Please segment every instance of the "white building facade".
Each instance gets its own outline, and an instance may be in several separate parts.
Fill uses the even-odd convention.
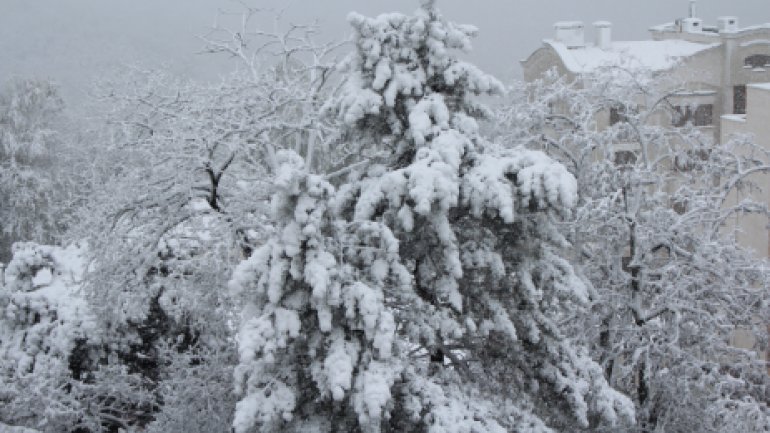
[[[536,80],[552,68],[561,76],[574,79],[603,67],[617,66],[650,70],[655,73],[665,73],[668,83],[677,88],[683,116],[678,121],[690,121],[696,126],[711,129],[715,140],[720,140],[720,116],[728,114],[742,114],[746,112],[747,85],[770,82],[770,24],[741,28],[736,17],[720,17],[716,26],[706,26],[701,19],[693,16],[650,28],[651,39],[640,41],[613,41],[611,35],[611,24],[603,20],[592,24],[593,38],[587,41],[584,25],[580,22],[560,22],[555,24],[555,38],[544,40],[542,46],[521,62],[524,80],[528,82]]]
[[[648,70],[665,77],[660,85],[672,87],[658,90],[672,92],[670,98],[679,116],[668,118],[654,118],[664,126],[676,128],[689,123],[712,136],[715,142],[725,143],[735,134],[745,134],[770,152],[770,24],[740,28],[737,17],[727,16],[718,18],[716,26],[708,26],[695,16],[694,2],[691,2],[690,16],[650,28],[651,39],[642,41],[613,41],[611,35],[611,23],[604,21],[593,22],[593,38],[587,41],[584,23],[575,21],[554,23],[555,33],[553,38],[543,40],[543,44],[521,63],[524,81],[533,82],[552,70],[569,81],[579,81],[585,75],[607,67]],[[737,242],[753,250],[758,257],[770,258],[770,228],[764,215],[746,215],[735,219]],[[753,179],[763,187],[762,192],[753,192],[751,198],[770,207],[770,173],[760,173]],[[598,114],[596,121],[598,129],[614,123],[611,111]],[[752,347],[752,339],[738,332],[733,337],[735,346]],[[735,194],[731,199],[739,202],[742,198]],[[770,348],[763,358],[770,360]]]

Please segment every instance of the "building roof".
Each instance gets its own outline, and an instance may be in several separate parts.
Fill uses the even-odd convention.
[[[582,28],[583,26],[583,22],[581,21],[561,21],[554,23],[554,27],[557,28]]]
[[[697,43],[680,40],[644,41],[622,41],[612,42],[608,49],[603,49],[590,45],[582,47],[569,48],[563,43],[551,39],[543,41],[545,44],[551,46],[561,59],[567,69],[574,73],[586,73],[601,67],[612,66],[622,66],[648,69],[654,71],[661,71],[670,69],[683,59],[694,55],[700,52],[716,47],[719,43],[711,44]]]
[[[715,27],[710,27],[706,26],[705,28],[710,30],[696,33],[698,34],[719,37],[720,33],[738,33],[770,29],[770,22],[761,24],[737,28],[733,30],[720,30]],[[673,32],[680,33],[681,31],[677,22],[669,22],[658,25],[650,26],[649,30],[653,32]],[[734,17],[724,17],[727,18],[736,18]]]

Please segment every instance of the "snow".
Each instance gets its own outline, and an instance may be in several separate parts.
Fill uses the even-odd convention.
[[[371,90],[367,91],[361,91],[350,83],[345,86],[355,88],[355,91],[346,92],[346,98],[343,104],[341,104],[341,110],[342,116],[345,122],[351,124],[361,119],[368,114],[378,114],[379,108],[382,97],[377,93]]]
[[[327,356],[323,364],[324,374],[328,382],[328,386],[335,401],[341,401],[350,389],[352,384],[353,372],[355,364],[357,364],[360,350],[359,344],[353,341],[345,341],[344,335],[339,331],[332,337],[333,341],[328,350]],[[315,378],[317,383],[320,382],[319,378]]]
[[[722,115],[721,118],[727,120],[734,122],[746,123],[746,115],[736,114],[728,114],[726,115]]]
[[[554,25],[555,28],[574,28],[583,27],[583,23],[580,21],[559,21],[561,22],[556,22]]]
[[[40,433],[40,431],[20,426],[11,426],[0,422],[0,433]]]
[[[58,386],[58,381],[69,374],[68,365],[69,357],[78,342],[87,339],[98,341],[99,333],[95,318],[79,290],[86,265],[83,247],[75,245],[64,248],[37,244],[29,242],[18,242],[13,245],[13,257],[5,270],[0,286],[0,384],[8,379],[15,382],[20,376],[31,377],[38,376],[44,381],[50,381],[51,386]]]
[[[745,48],[743,47],[748,47],[756,45],[770,45],[770,40],[766,39],[757,39],[755,40],[748,41],[740,44],[740,47]]]
[[[47,286],[51,284],[53,280],[53,276],[51,270],[48,268],[44,268],[39,270],[36,275],[32,278],[32,282],[33,288],[38,288],[43,286]]]
[[[427,421],[427,433],[461,433],[478,432],[503,433],[507,430],[500,425],[490,413],[492,409],[483,399],[470,398],[454,387],[446,387],[433,382],[431,378],[425,378],[414,375],[408,374],[409,387],[420,397],[414,400],[403,410],[408,414],[417,419],[421,417]],[[515,431],[542,432],[551,432],[551,429],[535,430],[535,423],[531,423],[528,429]],[[500,401],[502,405],[507,404]]]
[[[377,427],[380,419],[383,417],[383,411],[386,405],[391,400],[391,389],[399,373],[399,369],[391,365],[377,361],[371,361],[364,372],[358,375],[355,386],[355,391],[353,395],[352,403],[356,411],[359,415],[359,421],[363,426],[367,426],[373,431],[380,431]]]
[[[621,66],[648,69],[654,71],[662,71],[670,69],[679,62],[700,52],[719,46],[719,44],[710,44],[696,43],[680,40],[648,41],[620,41],[612,42],[610,48],[605,50],[595,46],[589,46],[574,48],[569,48],[563,43],[553,40],[545,40],[544,42],[553,48],[562,60],[566,68],[574,73],[588,73],[602,67],[613,66]]]
[[[86,265],[85,255],[82,247],[74,245],[64,248],[26,243],[16,243],[13,248],[14,256],[5,269],[5,292],[11,299],[12,304],[17,302],[37,304],[41,302],[55,309],[60,322],[76,322],[81,323],[85,320],[91,320],[87,311],[87,304],[78,292]]]
[[[770,91],[770,82],[766,82],[764,83],[759,83],[749,84],[748,87],[769,91]]]
[[[762,24],[744,27],[740,29],[741,32],[759,30],[770,29],[770,23],[764,23],[766,24]]]
[[[448,127],[449,118],[449,114],[442,96],[438,94],[434,94],[426,97],[416,104],[409,114],[409,123],[415,143],[419,146],[425,144],[427,136],[433,134],[435,130]]]
[[[479,158],[480,162],[465,177],[463,187],[464,202],[468,204],[473,215],[479,217],[486,211],[498,214],[507,223],[513,222],[516,208],[515,203],[516,197],[510,192],[513,187],[521,205],[526,208],[533,202],[540,208],[551,206],[556,209],[570,209],[577,200],[577,184],[575,178],[561,165],[552,160],[541,152],[521,150],[509,155],[486,155]],[[514,174],[518,181],[513,185],[507,178]]]
[[[293,417],[292,412],[295,406],[295,396],[291,389],[282,382],[277,380],[272,383],[271,391],[266,393],[260,392],[251,394],[237,403],[234,418],[233,425],[235,432],[241,433],[248,431],[257,420],[266,423],[276,418],[280,418],[286,421],[290,421]]]

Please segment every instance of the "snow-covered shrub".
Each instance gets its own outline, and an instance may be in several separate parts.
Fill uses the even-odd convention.
[[[147,416],[153,412],[157,397],[148,391],[150,387],[144,378],[131,372],[119,359],[121,342],[107,340],[105,330],[82,291],[83,278],[87,264],[87,248],[76,244],[64,248],[30,243],[16,243],[13,247],[13,258],[6,267],[0,294],[0,401],[0,422],[31,427],[50,433],[70,431],[93,432],[109,431],[147,422]]]
[[[55,401],[74,374],[79,374],[82,366],[91,364],[94,360],[77,358],[91,355],[84,347],[100,343],[100,333],[94,316],[79,291],[85,264],[82,248],[75,245],[64,248],[27,243],[16,243],[13,247],[13,257],[4,271],[4,283],[0,288],[0,403],[0,421],[24,424],[52,431],[77,423],[80,415],[76,409]]]
[[[75,246],[64,248],[26,243],[15,243],[13,249],[13,258],[5,269],[1,298],[3,314],[0,320],[2,327],[2,356],[5,373],[16,375],[46,372],[56,373],[67,366],[69,356],[80,340],[98,341],[98,330],[95,320],[82,296],[78,293],[84,268],[84,260],[81,247]]]

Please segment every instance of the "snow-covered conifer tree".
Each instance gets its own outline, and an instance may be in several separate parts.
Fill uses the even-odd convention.
[[[288,150],[278,153],[272,208],[277,228],[273,238],[238,267],[229,286],[245,301],[238,339],[240,362],[236,369],[236,386],[242,394],[233,423],[237,432],[257,431],[547,432],[621,423],[634,417],[630,401],[609,387],[598,364],[560,332],[560,321],[587,301],[588,291],[559,251],[567,245],[556,229],[553,220],[568,212],[576,198],[576,181],[565,168],[539,152],[495,147],[481,137],[477,120],[487,112],[473,96],[502,93],[500,82],[453,56],[453,49],[468,50],[476,28],[444,21],[431,0],[426,0],[412,17],[396,13],[369,18],[353,13],[348,18],[354,28],[356,49],[347,62],[347,81],[338,98],[328,105],[341,121],[344,141],[357,145],[362,161],[325,175],[313,174],[300,156]]]

